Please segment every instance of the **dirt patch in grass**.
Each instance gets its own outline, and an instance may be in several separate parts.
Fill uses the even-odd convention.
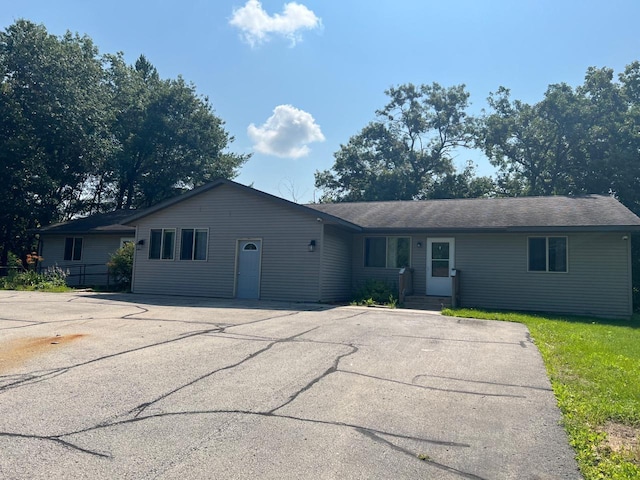
[[[16,339],[0,345],[0,372],[6,372],[16,368],[26,361],[34,357],[48,353],[68,344],[78,340],[86,336],[85,334],[70,334],[66,335],[59,335],[48,337],[33,337]]]
[[[633,464],[640,465],[640,426],[630,426],[613,422],[608,422],[602,430],[606,434],[605,445],[614,452],[628,458]]]

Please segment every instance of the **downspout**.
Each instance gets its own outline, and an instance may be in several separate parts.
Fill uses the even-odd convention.
[[[632,271],[633,267],[632,256],[632,242],[633,238],[630,232],[625,234],[623,238],[626,239],[627,247],[628,267],[627,271],[628,283],[629,288],[628,289],[629,300],[628,303],[628,313],[630,318],[633,314],[633,278]]]
[[[41,268],[39,259],[42,258],[44,259],[42,253],[43,251],[42,238],[40,234],[37,234],[37,255],[38,257],[37,262],[37,267],[36,269],[39,274],[41,270]]]
[[[323,302],[323,291],[324,269],[324,248],[325,232],[324,223],[321,218],[317,220],[320,224],[320,238],[318,252],[320,256],[319,263],[319,271],[318,294],[318,302]]]
[[[134,254],[133,258],[132,267],[131,285],[130,287],[131,293],[134,293],[135,274],[136,270],[136,265],[138,245],[138,227],[137,224],[135,228],[134,243]]]

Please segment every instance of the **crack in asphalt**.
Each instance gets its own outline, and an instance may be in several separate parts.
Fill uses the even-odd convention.
[[[394,450],[409,456],[419,461],[423,462],[450,473],[453,473],[463,478],[478,480],[487,480],[482,477],[466,472],[462,471],[427,458],[422,459],[418,457],[418,455],[405,448],[401,447],[366,429],[356,428],[355,430],[359,433],[370,439],[376,443],[382,444]]]
[[[441,379],[459,381],[467,383],[473,383],[490,385],[510,387],[546,391],[554,391],[549,387],[541,387],[529,385],[515,384],[504,383],[483,381],[467,379],[458,378],[454,377],[443,376],[428,374],[419,374],[412,378],[412,383],[415,383],[418,379],[423,378],[437,378]]]
[[[135,352],[183,340],[195,336],[202,335],[201,331],[194,334],[190,334],[138,347],[95,358],[87,361],[56,369],[52,369],[47,375],[54,373],[62,374],[77,368],[101,361],[107,359],[113,358]],[[35,383],[28,380],[21,380],[0,387],[0,394],[10,389],[16,388],[28,383]],[[40,380],[40,376],[35,376],[34,378]],[[209,331],[215,331],[220,329],[212,329]],[[3,378],[1,375],[0,379]]]
[[[418,336],[406,335],[393,335],[393,337],[412,338],[418,339],[433,340],[448,342],[478,343],[483,344],[493,344],[514,345],[518,345],[526,349],[526,346],[521,342],[493,341],[489,340],[480,340],[458,339],[435,337]]]
[[[8,390],[28,384],[37,383],[44,380],[49,380],[51,374],[57,374],[55,376],[66,373],[73,369],[84,366],[107,359],[112,358],[147,349],[179,341],[201,335],[206,335],[212,333],[224,332],[228,328],[253,324],[278,318],[299,314],[301,312],[289,312],[284,315],[276,315],[244,323],[234,324],[228,326],[190,332],[178,336],[178,337],[122,351],[96,358],[80,363],[51,370],[44,374],[42,379],[39,375],[27,379],[23,379],[0,386],[0,395]],[[135,320],[126,316],[133,314],[128,314],[116,318],[130,320]],[[79,318],[74,320],[64,320],[67,321],[79,321]],[[47,323],[61,323],[59,322],[44,322]],[[0,380],[5,377],[0,375]]]
[[[172,390],[163,394],[148,402],[146,402],[125,413],[125,417],[134,413],[134,418],[139,417],[147,408],[187,387],[191,386],[222,371],[225,371],[236,367],[248,361],[269,350],[274,346],[280,343],[288,342],[294,339],[319,328],[320,327],[316,327],[286,338],[273,341],[264,347],[250,354],[238,362],[218,368]]]
[[[296,400],[300,395],[309,390],[329,375],[338,372],[372,378],[377,380],[395,383],[416,388],[443,390],[449,392],[481,395],[476,392],[437,389],[339,369],[340,360],[356,353],[360,350],[352,343],[325,342],[299,339],[304,335],[319,328],[319,325],[290,337],[271,339],[234,333],[226,330],[289,316],[298,315],[300,310],[282,315],[276,315],[245,323],[218,325],[214,328],[185,333],[174,338],[103,356],[63,368],[46,371],[41,375],[29,374],[14,382],[0,387],[0,392],[23,385],[48,380],[76,368],[111,358],[183,340],[201,335],[210,335],[222,338],[234,336],[246,341],[268,341],[267,345],[235,363],[213,370],[134,408],[124,414],[81,430],[50,436],[27,435],[0,431],[0,436],[51,441],[70,449],[98,457],[112,459],[111,455],[83,448],[63,438],[99,429],[157,418],[184,415],[219,414],[236,414],[253,415],[348,428],[352,429],[373,441],[419,460],[416,454],[387,440],[379,435],[454,447],[470,447],[470,445],[440,440],[410,436],[342,422],[303,418],[277,413],[282,409]],[[149,407],[185,388],[223,371],[235,368],[282,343],[302,341],[313,343],[324,343],[348,347],[349,351],[337,355],[329,368],[292,394],[287,400],[277,407],[264,412],[233,410],[222,410],[167,413],[143,415]],[[483,479],[472,474],[458,470],[430,459],[423,461],[437,468],[471,479]],[[142,307],[134,306],[142,311],[127,314],[119,318],[126,320],[151,320],[134,317],[150,311]],[[339,319],[353,318],[369,312],[360,312]],[[509,395],[482,394],[497,396],[515,396]],[[121,420],[124,416],[129,418]]]
[[[50,441],[61,445],[67,448],[102,458],[112,458],[111,455],[98,452],[80,447],[59,437],[65,436],[66,435],[48,436],[30,435],[6,432],[0,432],[0,437],[18,438],[36,440]]]
[[[408,386],[415,388],[445,392],[482,396],[514,398],[527,398],[523,395],[505,394],[486,393],[474,391],[453,389],[449,389],[437,387],[418,385],[414,383],[409,383],[391,379],[365,374],[363,373],[345,370],[340,370],[340,372],[352,375],[359,376],[392,383]]]
[[[402,434],[396,433],[344,422],[300,417],[272,412],[230,409],[222,409],[218,410],[200,410],[162,413],[154,414],[115,421],[105,424],[100,424],[83,429],[54,436],[46,437],[34,435],[25,435],[0,432],[0,436],[17,436],[28,438],[50,440],[58,440],[78,450],[93,454],[93,451],[84,449],[62,438],[99,430],[158,419],[173,417],[207,415],[245,415],[290,420],[305,423],[324,425],[351,429],[361,432],[367,432],[372,435],[383,435],[395,438],[421,442],[441,446],[461,448],[470,448],[469,444]],[[402,453],[409,452],[415,459],[417,455],[406,450]],[[389,444],[400,449],[390,441],[384,440]],[[110,455],[102,454],[101,456],[112,458]]]
[[[349,347],[351,347],[351,351],[337,356],[334,361],[332,365],[323,373],[315,378],[302,388],[289,397],[289,399],[279,406],[267,412],[269,413],[273,413],[278,410],[283,408],[294,401],[297,397],[311,388],[317,383],[323,379],[327,376],[337,371],[340,360],[346,357],[354,354],[358,352],[358,347],[352,344],[349,344]]]

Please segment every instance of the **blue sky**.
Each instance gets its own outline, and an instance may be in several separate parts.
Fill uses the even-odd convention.
[[[636,27],[640,14],[639,0],[442,1],[420,0],[371,1],[357,0],[302,0],[295,2],[264,0],[209,0],[173,2],[140,0],[97,2],[74,0],[6,0],[0,11],[0,28],[5,28],[21,17],[46,26],[50,33],[60,35],[68,30],[90,36],[103,54],[122,51],[130,64],[143,53],[165,79],[181,75],[195,84],[199,93],[207,96],[235,139],[231,151],[254,153],[236,180],[279,196],[303,202],[314,200],[314,171],[331,168],[335,151],[374,118],[374,112],[386,103],[385,89],[403,83],[439,83],[446,87],[464,83],[471,94],[471,113],[479,113],[486,105],[486,97],[502,85],[511,89],[513,97],[528,102],[538,102],[549,84],[563,82],[580,85],[589,66],[613,68],[617,74],[634,60],[640,60],[640,35]],[[477,153],[460,152],[454,162],[461,167],[468,158],[477,162],[480,174],[492,174],[490,164]]]

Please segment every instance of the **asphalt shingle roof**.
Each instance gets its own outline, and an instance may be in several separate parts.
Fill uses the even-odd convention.
[[[127,218],[132,216],[135,212],[134,210],[120,210],[108,213],[96,214],[87,217],[75,219],[65,222],[53,224],[39,229],[39,233],[56,234],[96,234],[100,233],[105,234],[135,234],[135,228],[120,223]]]
[[[640,219],[613,197],[600,195],[587,195],[575,197],[561,196],[471,199],[339,203],[315,204],[307,206],[321,212],[337,217],[366,229],[395,230],[455,230],[459,231],[504,230],[532,230],[549,227],[559,229],[640,230]]]

